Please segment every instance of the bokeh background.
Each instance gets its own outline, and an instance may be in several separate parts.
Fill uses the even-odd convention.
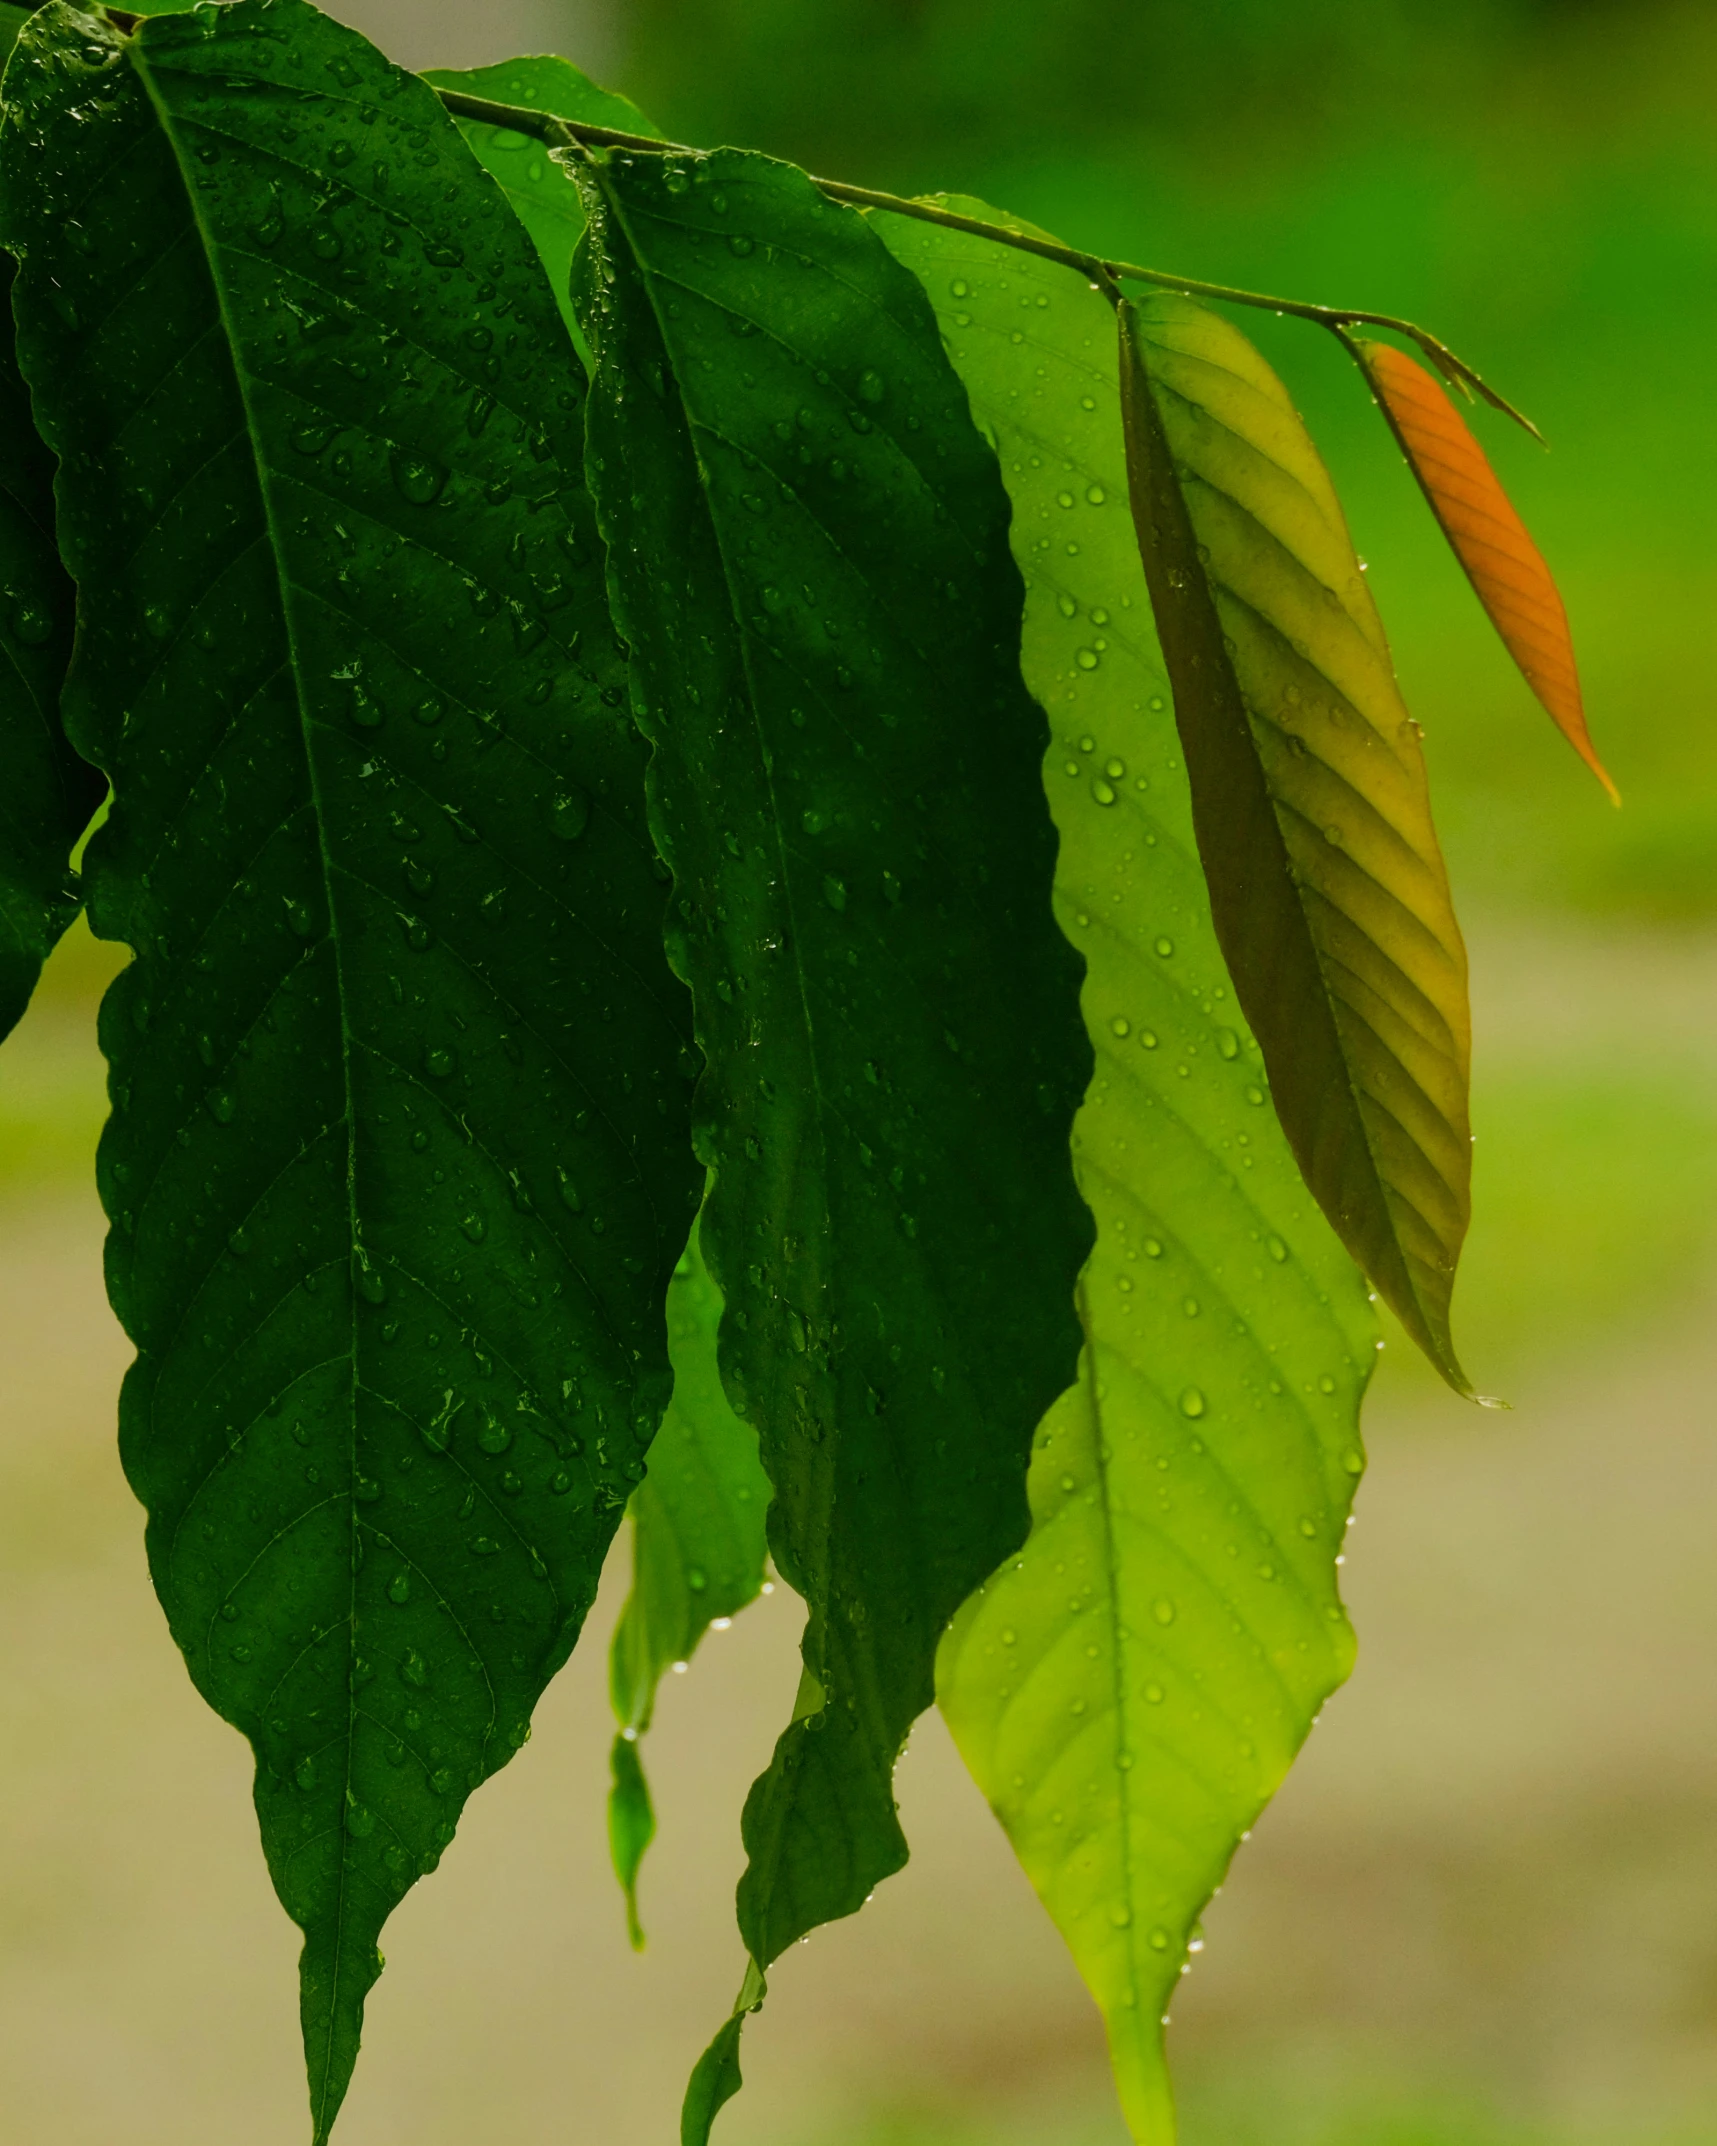
[[[1372,1458],[1347,1567],[1362,1660],[1217,1901],[1173,2030],[1190,2146],[1688,2146],[1717,2139],[1717,448],[1710,389],[1717,314],[1717,8],[1689,0],[335,0],[402,60],[459,64],[557,48],[636,97],[677,138],[758,146],[873,186],[978,191],[1088,246],[1217,281],[1398,311],[1433,325],[1539,419],[1551,454],[1486,415],[1479,429],[1559,573],[1577,630],[1594,730],[1627,801],[1616,814],[1528,701],[1340,352],[1311,329],[1256,313],[1244,319],[1290,382],[1340,481],[1427,745],[1475,966],[1478,1217],[1458,1307],[1466,1359],[1514,1412],[1465,1409],[1391,1347],[1367,1415]],[[0,1067],[0,2146],[279,2146],[303,2138],[292,1933],[271,1898],[253,1838],[246,1749],[193,1696],[146,1587],[140,1521],[112,1456],[114,1392],[128,1352],[105,1310],[89,1159],[104,1104],[91,1016],[111,955],[74,936]],[[532,1748],[473,1803],[455,1851],[394,1922],[343,2146],[669,2146],[684,2072],[736,1986],[737,1808],[794,1691],[795,1608],[782,1590],[715,1639],[665,1694],[652,1754],[663,1832],[644,1879],[652,1949],[633,1959],[605,1863],[603,1649],[624,1579],[614,1570],[579,1656],[542,1707]],[[746,2043],[752,2086],[722,2122],[727,2146],[1120,2146],[1095,2021],[1056,1939],[932,1718],[899,1777],[915,1861],[864,1913],[786,1960]]]

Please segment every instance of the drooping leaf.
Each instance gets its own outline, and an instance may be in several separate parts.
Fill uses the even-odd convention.
[[[570,285],[573,253],[584,228],[584,212],[578,190],[564,166],[552,161],[544,143],[512,128],[461,118],[460,128],[475,155],[502,187],[540,255],[570,334],[588,366],[589,352],[571,306]],[[426,70],[424,79],[439,88],[623,132],[659,137],[660,131],[628,99],[600,87],[568,60],[535,55],[472,70]]]
[[[1047,1413],[1031,1466],[1032,1535],[1026,1547],[960,1611],[938,1657],[938,1697],[961,1750],[1103,2010],[1128,2123],[1142,2146],[1163,2146],[1174,2135],[1161,2026],[1203,1906],[1353,1654],[1332,1567],[1361,1460],[1356,1417],[1375,1337],[1358,1276],[1311,1201],[1265,1099],[1261,1061],[1231,995],[1193,837],[1184,766],[1130,519],[1109,305],[1079,277],[1048,262],[915,220],[881,214],[877,229],[930,293],[977,419],[995,441],[1014,507],[1013,546],[1026,580],[1024,672],[1055,727],[1043,775],[1060,834],[1056,914],[1089,963],[1082,1001],[1097,1072],[1074,1129],[1075,1164],[1099,1230],[1078,1294],[1086,1341],[1079,1384]],[[979,202],[953,201],[961,214],[1006,222]]]
[[[1242,1008],[1261,1045],[1276,1110],[1310,1189],[1354,1256],[1448,1383],[1470,1395],[1448,1328],[1455,1265],[1470,1215],[1469,1019],[1464,949],[1431,816],[1420,732],[1407,713],[1334,489],[1279,381],[1236,329],[1188,299],[1158,294],[1120,309],[1121,397],[1134,517],[1187,763],[1194,820],[1218,938]]]
[[[734,1415],[722,1388],[716,1353],[722,1298],[703,1263],[696,1229],[667,1293],[668,1337],[674,1376],[673,1397],[650,1451],[645,1478],[632,1495],[633,1584],[612,1639],[610,1693],[620,1731],[613,1746],[610,1833],[615,1865],[624,1890],[633,1944],[642,1947],[635,1893],[639,1864],[655,1830],[638,1742],[651,1724],[657,1688],[670,1667],[688,1662],[713,1622],[730,1619],[759,1595],[766,1559],[765,1523],[771,1488],[759,1462],[757,1430]]]
[[[1351,340],[1412,471],[1488,616],[1539,702],[1616,803],[1620,798],[1590,739],[1566,611],[1554,578],[1473,434],[1444,388],[1421,366],[1399,349],[1375,340]]]
[[[579,308],[598,361],[588,445],[618,624],[632,647],[638,717],[652,741],[651,822],[675,876],[672,941],[709,1067],[696,1104],[700,1154],[715,1172],[701,1220],[702,1249],[725,1298],[719,1361],[734,1410],[755,1425],[775,1496],[769,1539],[777,1567],[809,1604],[798,1715],[746,1805],[740,1927],[756,1971],[817,1923],[851,1912],[905,1857],[890,1773],[911,1720],[931,1699],[934,1646],[952,1610],[1025,1535],[1024,1466],[1032,1427],[1076,1369],[1072,1285],[1091,1237],[1068,1170],[1067,1130],[1090,1063],[1076,1008],[1078,965],[1049,912],[1054,842],[1037,772],[1045,725],[1018,679],[1021,584],[1006,547],[1007,500],[918,288],[860,219],[785,165],[727,150],[705,157],[618,152],[582,166],[591,230]],[[731,2022],[695,2080],[683,2126],[696,2141],[738,2076]]]
[[[661,957],[663,894],[643,820],[642,759],[604,599],[600,547],[579,475],[584,391],[535,255],[428,89],[300,0],[244,0],[119,33],[100,17],[55,4],[32,20],[12,62],[0,159],[7,243],[20,251],[20,356],[62,471],[62,534],[84,606],[67,702],[73,737],[116,786],[88,866],[92,924],[137,951],[102,1010],[116,1111],[100,1152],[112,1299],[139,1352],[122,1397],[122,1458],[148,1513],[151,1571],[198,1688],[256,1746],[256,1804],[276,1889],[304,1931],[303,2018],[318,2140],[345,2092],[386,1915],[448,1844],[465,1797],[526,1738],[533,1703],[574,1642],[668,1386],[661,1301],[694,1204],[685,996]]]
[[[8,1034],[25,1010],[45,959],[77,912],[79,896],[69,866],[70,854],[104,789],[99,774],[71,750],[60,725],[59,699],[71,647],[75,593],[59,557],[54,530],[53,461],[37,432],[24,383],[17,368],[11,313],[14,262],[0,255],[0,1040]],[[0,19],[0,44],[8,49],[19,27]]]

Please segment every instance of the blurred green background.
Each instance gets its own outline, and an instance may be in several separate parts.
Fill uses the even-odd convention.
[[[1708,383],[1717,328],[1717,6],[1613,0],[348,0],[334,7],[412,65],[558,48],[634,96],[678,139],[750,144],[878,187],[975,191],[1084,245],[1211,280],[1402,313],[1431,325],[1539,421],[1549,454],[1487,412],[1474,422],[1563,583],[1583,664],[1592,730],[1627,802],[1614,813],[1512,673],[1342,353],[1313,329],[1263,313],[1242,318],[1286,377],[1334,469],[1420,721],[1474,962],[1478,1216],[1457,1308],[1467,1362],[1516,1406],[1501,1418],[1455,1404],[1392,1345],[1367,1416],[1373,1458],[1347,1572],[1363,1657],[1216,1905],[1174,2032],[1189,2146],[1688,2146],[1717,2139],[1717,526],[1717,435]],[[102,1305],[89,1158],[102,1107],[91,1011],[111,958],[78,935],[0,1060],[0,1739],[0,2146],[271,2146],[300,2136],[291,1939],[255,1853],[244,1748],[194,1700],[147,1593],[139,1521],[111,1454],[113,1392],[127,1354]],[[792,1699],[794,1612],[783,1592],[748,1615],[664,1695],[655,1759],[664,1834],[644,1880],[653,1950],[633,1961],[603,1861],[602,1647],[622,1576],[613,1572],[584,1648],[541,1712],[532,1751],[477,1799],[447,1866],[395,1918],[345,2146],[666,2146],[685,2069],[738,1980],[728,1916],[742,1791]],[[748,2045],[752,2085],[722,2123],[728,2146],[1118,2146],[1097,2029],[1065,1958],[933,1721],[900,1774],[914,1867],[784,1966]]]

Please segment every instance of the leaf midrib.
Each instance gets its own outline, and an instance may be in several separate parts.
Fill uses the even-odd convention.
[[[126,54],[147,95],[174,158],[191,222],[196,230],[225,338],[237,394],[246,417],[252,462],[275,571],[282,625],[295,689],[301,744],[315,822],[327,921],[326,939],[333,957],[345,1111],[348,1266],[361,1240],[355,1188],[356,1119],[352,1075],[353,1037],[347,1011],[348,989],[334,903],[333,862],[327,844],[326,819],[310,737],[302,673],[269,466],[263,454],[250,389],[215,246],[165,101],[156,90],[142,38],[132,39]],[[359,1383],[356,1306],[348,1275],[348,1488],[345,1495],[350,1521],[350,1585],[348,1594],[345,1762],[338,1822],[340,1840],[339,1871],[333,1917],[335,1936],[324,2037],[323,2077],[314,2102],[318,2135],[326,2133],[324,2117],[335,2061],[334,2049],[345,1948],[346,1906],[350,1861],[344,1815],[351,1805],[357,1711],[349,1674],[355,1652],[358,1509],[351,1489],[358,1472],[355,1393]]]

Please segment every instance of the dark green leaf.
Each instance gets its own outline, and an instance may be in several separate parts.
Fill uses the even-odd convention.
[[[634,1555],[632,1591],[614,1633],[610,1669],[611,1697],[620,1728],[613,1750],[610,1832],[616,1868],[624,1888],[633,1943],[643,1944],[636,1906],[636,1873],[655,1827],[637,1741],[649,1729],[659,1682],[672,1666],[687,1664],[714,1620],[727,1620],[757,1597],[763,1583],[770,1484],[759,1463],[757,1431],[734,1415],[722,1388],[716,1354],[722,1295],[708,1275],[695,1231],[667,1293],[669,1349],[674,1373],[673,1398],[650,1450],[647,1475],[631,1498]]]
[[[0,256],[0,1039],[8,1033],[24,1012],[44,960],[76,913],[79,899],[67,861],[105,786],[96,772],[72,752],[60,727],[59,697],[71,646],[75,590],[59,559],[54,532],[53,461],[38,435],[16,361],[11,315],[14,262]],[[9,45],[18,28],[0,17],[0,40]]]
[[[602,594],[600,548],[578,475],[584,390],[529,243],[428,89],[298,0],[152,18],[134,39],[61,4],[34,18],[13,60],[1,158],[8,243],[20,249],[21,358],[63,469],[62,532],[84,605],[67,707],[74,737],[114,776],[115,811],[90,851],[91,921],[138,952],[102,1011],[117,1110],[100,1154],[113,1300],[139,1351],[122,1400],[122,1456],[148,1512],[151,1570],[199,1689],[255,1746],[262,1837],[280,1897],[304,1928],[303,2019],[319,2140],[345,2092],[386,1915],[449,1843],[465,1796],[527,1737],[533,1702],[572,1646],[668,1389],[662,1298],[693,1209],[684,995],[661,957],[663,893],[642,819],[642,761]]]
[[[1007,501],[919,288],[862,221],[785,165],[726,150],[708,157],[619,153],[587,165],[588,270],[575,288],[597,364],[589,461],[641,720],[652,740],[652,823],[676,877],[671,947],[690,982],[708,1071],[698,1102],[700,1152],[716,1172],[701,1224],[704,1252],[726,1299],[720,1363],[734,1409],[756,1425],[776,1497],[769,1538],[778,1568],[810,1604],[800,1711],[747,1803],[739,1921],[758,1968],[817,1923],[852,1911],[905,1856],[890,1776],[909,1723],[931,1697],[934,1644],[953,1609],[1024,1535],[1023,1472],[1032,1426],[1076,1370],[1072,1285],[1091,1238],[1072,1184],[1065,1141],[1091,1059],[1077,1016],[1078,961],[1057,934],[1048,902],[1055,852],[1038,771],[1046,727],[1018,678],[1021,583],[1007,551]]]
[[[1140,2146],[1173,2137],[1162,2028],[1205,1902],[1354,1654],[1334,1571],[1362,1458],[1356,1418],[1376,1339],[1361,1279],[1313,1204],[1265,1098],[1259,1055],[1239,1016],[1210,917],[1168,687],[1131,524],[1109,305],[1082,277],[1058,265],[914,219],[877,216],[880,235],[926,283],[979,422],[993,433],[1014,506],[1013,545],[1027,582],[1024,672],[1057,726],[1044,777],[1060,830],[1056,913],[1089,962],[1083,1004],[1098,1069],[1073,1133],[1076,1168],[1098,1220],[1098,1243],[1079,1290],[1087,1342],[1079,1384],[1049,1410],[1032,1459],[1033,1536],[958,1614],[938,1656],[938,1698],[960,1748],[1105,2014],[1123,2106]],[[954,200],[951,209],[1001,223],[981,202]]]
[[[552,158],[544,142],[510,128],[461,118],[461,130],[476,156],[501,186],[538,251],[575,344],[588,364],[588,351],[571,307],[570,284],[573,253],[586,223],[579,193],[565,166]],[[569,60],[538,55],[471,70],[427,70],[424,77],[429,83],[489,100],[623,132],[658,137],[660,132],[628,99],[600,88]]]
[[[1399,694],[1385,641],[1332,486],[1282,386],[1237,330],[1188,299],[1159,295],[1121,309],[1121,394],[1134,516],[1185,750],[1199,847],[1225,960],[1268,1067],[1276,1110],[1312,1193],[1372,1282],[1452,1387],[1471,1394],[1448,1331],[1455,1266],[1471,1210],[1466,960],[1431,815],[1421,741]]]

